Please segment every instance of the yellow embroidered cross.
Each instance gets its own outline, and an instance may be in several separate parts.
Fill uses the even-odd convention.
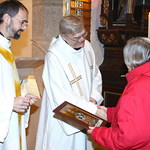
[[[81,75],[77,77],[71,65],[72,64],[68,64],[68,66],[71,72],[74,79],[71,81],[71,85],[72,84],[76,83],[77,86],[81,97],[82,95],[83,97],[83,93],[82,90],[78,81],[83,78],[81,76]]]

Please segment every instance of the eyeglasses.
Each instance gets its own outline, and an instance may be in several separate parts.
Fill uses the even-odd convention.
[[[66,35],[66,37],[67,37],[71,40],[77,43],[78,41],[79,43],[79,41],[82,37],[85,38],[87,37],[88,33],[89,32],[85,32],[85,33],[78,37],[71,38],[70,36]]]
[[[24,20],[22,21],[17,18],[12,18],[15,19],[23,26],[21,27],[23,27],[28,25],[28,21],[26,20]]]

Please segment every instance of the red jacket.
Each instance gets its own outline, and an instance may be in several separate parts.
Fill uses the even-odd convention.
[[[150,150],[150,62],[148,62],[136,68],[127,74],[126,76],[128,83],[124,90],[123,94],[120,98],[116,107],[108,108],[107,110],[107,114],[108,122],[111,122],[111,127],[107,128],[108,127],[97,127],[93,130],[92,135],[93,138],[96,142],[110,150]]]

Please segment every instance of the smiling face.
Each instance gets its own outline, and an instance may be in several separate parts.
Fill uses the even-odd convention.
[[[70,34],[63,35],[64,40],[69,44],[67,45],[69,45],[73,48],[77,48],[84,47],[85,40],[87,35],[87,33],[84,27],[83,27],[81,32],[80,33]]]
[[[85,30],[83,18],[80,17],[75,15],[68,15],[64,16],[60,22],[59,27],[60,34],[66,43],[73,48],[76,49],[76,50],[81,48],[84,47],[85,41],[87,34],[86,30]]]
[[[15,39],[19,39],[21,35],[21,31],[22,32],[27,28],[28,22],[28,12],[24,9],[19,9],[19,11],[17,15],[13,17],[10,17],[10,22],[7,27],[8,37],[7,37],[8,39],[12,38]]]

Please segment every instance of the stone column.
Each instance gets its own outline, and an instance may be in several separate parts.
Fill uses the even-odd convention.
[[[51,41],[52,37],[57,35],[59,31],[58,32],[58,28],[59,22],[63,14],[63,0],[33,0],[33,14],[32,19],[33,17],[32,24],[32,40],[39,44],[45,51],[46,52],[48,48]],[[31,115],[28,129],[27,130],[27,144],[28,150],[34,150],[35,148],[36,135],[38,124],[41,101],[38,101],[31,109]],[[42,78],[42,74],[43,66],[40,67],[36,69],[35,70],[35,77],[40,90],[41,95],[42,97],[44,87],[43,84]],[[37,57],[44,58],[45,54],[36,46],[33,43],[32,50],[32,57]]]

